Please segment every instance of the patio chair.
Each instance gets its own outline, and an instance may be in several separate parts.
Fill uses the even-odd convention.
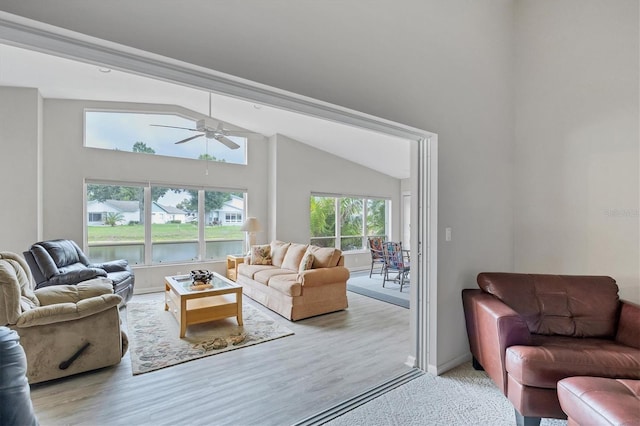
[[[383,281],[383,288],[387,281],[395,281],[400,283],[400,292],[401,292],[410,272],[410,259],[408,251],[402,249],[402,242],[385,242],[383,245],[384,268]],[[397,275],[393,278],[388,277],[390,273],[396,273]]]
[[[375,264],[381,264],[380,272],[381,276],[384,272],[384,264],[385,266],[383,250],[384,237],[368,237],[368,245],[371,255],[371,266],[369,279],[371,277],[373,270]]]

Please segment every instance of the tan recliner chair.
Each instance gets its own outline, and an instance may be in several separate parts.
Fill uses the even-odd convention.
[[[105,278],[98,278],[75,285],[62,285],[33,290],[34,283],[28,266],[23,258],[12,252],[0,252],[0,325],[5,325],[18,333],[27,358],[27,376],[30,384],[55,379],[108,366],[118,364],[127,349],[127,336],[121,331],[118,305],[122,299],[113,292],[112,282]]]

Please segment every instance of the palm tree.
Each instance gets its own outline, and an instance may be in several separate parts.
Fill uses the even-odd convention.
[[[106,214],[105,223],[106,225],[115,226],[120,222],[124,220],[124,217],[122,213],[116,212],[110,212]]]

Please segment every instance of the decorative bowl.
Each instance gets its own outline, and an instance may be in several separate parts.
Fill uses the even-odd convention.
[[[190,271],[191,279],[195,282],[207,283],[211,281],[212,277],[213,274],[209,271],[205,270],[194,270]]]

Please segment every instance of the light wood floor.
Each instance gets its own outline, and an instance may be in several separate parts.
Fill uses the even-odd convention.
[[[404,363],[409,352],[409,310],[349,292],[349,308],[344,311],[320,316],[296,322],[290,322],[244,296],[244,302],[256,306],[294,331],[295,335],[257,345],[204,358],[137,376],[132,375],[128,353],[119,365],[47,383],[32,386],[31,394],[36,414],[43,425],[290,425],[377,385],[392,377],[409,370]],[[133,301],[164,297],[161,293],[134,296]]]

